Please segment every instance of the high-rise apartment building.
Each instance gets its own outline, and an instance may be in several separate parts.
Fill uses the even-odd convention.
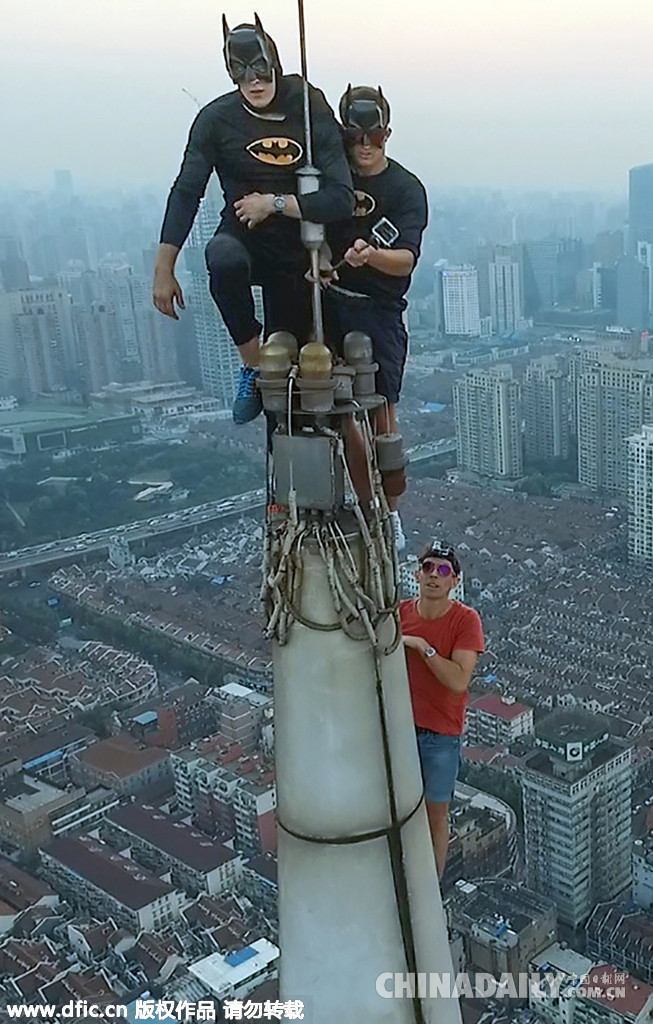
[[[628,249],[630,254],[635,255],[638,241],[653,242],[653,163],[630,168],[629,175]]]
[[[487,369],[470,371],[456,381],[453,388],[458,468],[486,476],[511,479],[521,476],[523,469],[519,384],[512,376],[512,368],[508,366],[497,366]]]
[[[578,437],[578,394],[581,380],[584,374],[594,365],[618,355],[632,355],[632,334],[617,328],[609,328],[604,332],[595,332],[594,341],[574,346],[568,357],[567,362],[569,382],[569,395],[570,429],[574,437]]]
[[[531,362],[526,370],[522,387],[522,395],[525,424],[525,453],[528,458],[548,462],[557,459],[566,459],[569,453],[569,383],[563,360],[555,356],[548,356]]]
[[[186,263],[191,279],[189,297],[189,305],[194,318],[202,388],[227,408],[233,403],[240,364],[240,359],[237,349],[229,335],[221,315],[209,292],[208,277],[204,252],[206,246],[213,236],[219,222],[221,201],[217,181],[212,180],[198,211],[185,252]],[[262,322],[262,303],[259,289],[255,289],[256,316]]]
[[[548,893],[556,902],[559,921],[576,928],[585,921],[596,903],[610,899],[629,885],[631,870],[631,748],[619,745],[610,738],[603,720],[580,710],[559,709],[547,717],[536,730],[537,749],[526,758],[521,776],[523,801],[526,884],[535,891]]]
[[[0,291],[0,396],[20,396],[23,390],[22,385],[20,364],[14,320],[14,316],[20,310],[20,301],[16,292],[6,292]]]
[[[110,254],[101,261],[98,270],[100,291],[105,302],[115,311],[121,346],[121,356],[126,380],[137,380],[141,378],[140,365],[139,322],[152,301],[148,290],[147,294],[143,282],[138,279],[123,254]]]
[[[123,254],[108,255],[101,262],[98,269],[98,285],[105,304],[115,312],[119,341],[119,379],[127,383],[144,379],[159,383],[178,380],[178,372],[175,335],[176,324],[158,313],[152,305],[150,283],[134,272]]]
[[[578,430],[578,464],[579,482],[594,490],[626,495],[628,486],[627,437],[641,430],[643,423],[653,423],[653,360],[620,359],[609,355],[599,355],[600,362],[590,366],[579,378],[577,396]]]
[[[7,372],[15,376],[17,386],[14,392],[28,398],[43,392],[58,392],[78,385],[78,359],[70,296],[59,287],[10,292],[3,296],[3,328],[7,333],[0,343],[3,353],[2,362],[6,360]]]
[[[499,247],[495,250],[494,260],[488,264],[490,297],[490,309],[493,333],[501,334],[515,330],[522,316],[522,305],[519,263],[513,257],[511,250],[505,247]]]
[[[646,290],[648,298],[648,312],[649,316],[648,325],[650,326],[651,321],[650,316],[653,309],[653,242],[649,241],[638,241],[637,246],[637,259],[646,268]]]
[[[104,303],[94,302],[87,308],[73,308],[73,315],[78,342],[81,383],[83,390],[88,393],[98,391],[106,385],[119,380],[121,371],[120,348],[120,340],[115,310]]]
[[[590,278],[591,301],[593,308],[616,311],[617,305],[617,271],[614,265],[607,267],[595,262],[589,272]]]
[[[2,235],[0,239],[0,290],[10,291],[20,289],[28,289],[30,285],[28,265],[22,256],[22,248],[18,238],[8,235]]]
[[[653,425],[645,424],[639,433],[632,435],[627,439],[628,451],[628,547],[629,560],[633,563],[645,565],[649,569],[653,569]]]
[[[456,336],[480,337],[481,332],[478,275],[477,269],[469,264],[455,267],[438,267],[436,271],[436,311],[438,332],[445,335]]]

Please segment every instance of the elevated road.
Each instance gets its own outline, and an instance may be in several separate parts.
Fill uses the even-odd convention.
[[[456,441],[455,437],[447,437],[434,442],[424,443],[413,447],[407,450],[411,464],[414,465],[424,462],[450,452],[456,452]]]
[[[256,489],[226,499],[159,515],[149,519],[135,521],[102,530],[61,539],[11,552],[0,553],[0,576],[16,570],[26,570],[37,566],[70,562],[89,554],[105,552],[112,537],[121,536],[132,542],[172,533],[180,530],[206,525],[217,520],[252,511],[262,507],[265,500],[265,489]],[[433,442],[421,444],[406,450],[412,464],[416,465],[455,450],[456,446],[455,438],[446,438]]]
[[[164,514],[147,520],[141,520],[86,534],[82,534],[11,552],[0,554],[0,575],[16,570],[31,568],[38,565],[59,564],[81,558],[85,555],[106,550],[112,537],[121,536],[132,542],[207,524],[220,519],[254,510],[261,507],[265,500],[265,489],[257,489],[223,500]]]

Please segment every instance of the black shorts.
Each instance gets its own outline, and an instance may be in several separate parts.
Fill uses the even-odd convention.
[[[327,341],[338,353],[342,355],[342,340],[349,331],[362,331],[372,338],[374,360],[379,366],[376,377],[376,391],[386,398],[389,404],[396,405],[399,399],[407,352],[408,336],[403,322],[401,310],[382,306],[372,298],[346,295],[327,288],[324,298],[325,334]]]

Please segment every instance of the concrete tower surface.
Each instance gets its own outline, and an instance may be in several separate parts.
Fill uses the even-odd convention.
[[[398,618],[398,570],[385,491],[405,467],[399,435],[373,437],[366,410],[381,401],[374,393],[370,338],[353,332],[349,336],[352,361],[332,367],[330,351],[315,342],[304,346],[292,370],[287,335],[273,335],[261,351],[261,385],[265,409],[289,414],[279,418],[273,436],[264,564],[264,595],[273,646],[279,878],[280,993],[283,1000],[302,999],[310,1024],[373,1021],[377,1024],[460,1024],[458,999],[428,996],[430,974],[454,980],[447,933],[426,812]],[[348,479],[343,434],[355,412],[365,442],[374,500],[365,516]],[[388,997],[398,978],[406,981],[402,997]],[[353,387],[354,401],[337,391],[343,382]]]

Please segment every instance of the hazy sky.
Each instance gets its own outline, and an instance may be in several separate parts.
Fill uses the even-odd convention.
[[[305,0],[311,81],[323,88],[334,107],[347,84],[381,84],[392,105],[394,132],[390,152],[432,185],[583,189],[625,193],[628,167],[653,161],[653,4],[648,0],[384,0]],[[195,106],[181,90],[185,88],[203,104],[231,88],[222,61],[221,13],[224,8],[231,25],[252,19],[252,10],[238,1],[182,0],[16,0],[3,12],[0,94],[1,182],[34,187],[50,186],[53,168],[69,168],[80,186],[168,186],[176,174]],[[265,27],[277,41],[286,72],[299,70],[295,0],[254,0]]]

